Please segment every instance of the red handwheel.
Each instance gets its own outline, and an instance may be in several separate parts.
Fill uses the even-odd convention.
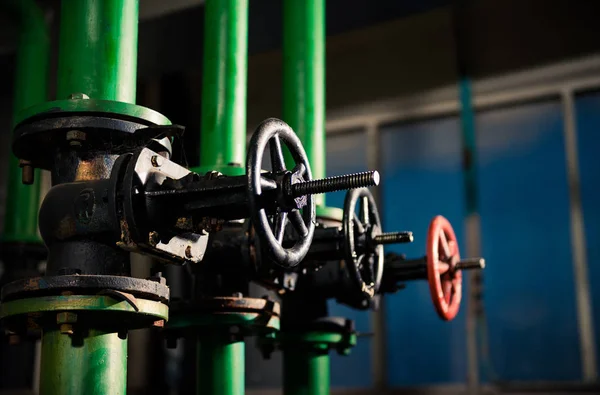
[[[452,320],[458,313],[460,305],[462,293],[462,272],[456,266],[460,260],[459,248],[454,231],[449,221],[442,216],[436,216],[431,222],[429,227],[426,248],[428,281],[431,295],[434,306],[439,316],[446,321]]]

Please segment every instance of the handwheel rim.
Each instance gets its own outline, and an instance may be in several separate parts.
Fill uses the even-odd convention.
[[[374,264],[373,283],[367,284],[364,280],[360,268],[361,263],[366,259],[367,253],[356,255],[356,241],[354,231],[354,227],[355,221],[359,221],[364,227],[364,218],[355,218],[356,205],[360,200],[363,205],[366,199],[370,210],[368,214],[369,218],[378,233],[381,231],[381,223],[375,200],[373,196],[368,189],[364,188],[351,190],[347,192],[344,205],[344,211],[342,225],[342,229],[345,240],[344,246],[345,258],[350,278],[361,294],[361,297],[366,297],[371,298],[378,292],[383,274],[384,260],[383,246],[379,245],[375,246],[374,251],[370,253],[375,261]]]
[[[460,256],[458,244],[455,233],[449,221],[445,218],[441,216],[436,216],[429,225],[426,250],[427,260],[427,270],[429,286],[432,299],[436,311],[441,318],[446,321],[452,320],[457,314],[459,310],[462,294],[462,272],[459,270],[454,270],[456,265],[460,260]]]
[[[273,118],[265,120],[261,123],[251,138],[249,151],[246,164],[246,170],[248,185],[248,197],[251,209],[251,219],[256,233],[261,240],[260,244],[264,252],[276,263],[286,268],[291,268],[297,266],[308,252],[314,234],[316,214],[315,204],[312,195],[306,195],[307,202],[301,213],[302,220],[306,229],[306,234],[298,239],[292,248],[284,248],[282,244],[283,231],[278,233],[277,238],[271,226],[265,208],[260,205],[264,179],[261,177],[262,161],[267,144],[272,140],[277,143],[279,163],[272,166],[285,168],[281,151],[281,140],[287,146],[297,166],[302,165],[305,181],[311,180],[312,176],[306,153],[299,139],[288,124],[278,119]],[[288,213],[279,212],[277,219],[282,222],[281,228],[285,228],[289,214],[291,223],[292,215],[297,220],[298,215],[291,213],[299,210],[293,210]],[[271,159],[274,154],[271,146]]]

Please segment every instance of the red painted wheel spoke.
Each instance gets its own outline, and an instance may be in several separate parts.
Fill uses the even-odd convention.
[[[441,229],[439,233],[439,249],[440,255],[443,255],[443,260],[446,260],[451,258],[452,256],[449,244],[445,233],[443,229]]]
[[[448,272],[450,268],[450,264],[440,261],[438,263],[438,270],[442,275],[447,273]]]

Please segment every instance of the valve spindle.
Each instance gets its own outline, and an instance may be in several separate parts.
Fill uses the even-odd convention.
[[[454,270],[480,270],[485,268],[485,259],[480,257],[476,258],[471,258],[463,259],[456,264],[454,268]]]
[[[373,239],[374,243],[380,245],[392,244],[403,243],[410,243],[414,240],[412,232],[387,232],[375,236]]]
[[[311,194],[319,194],[344,190],[356,189],[364,187],[375,186],[379,184],[380,177],[378,171],[369,171],[359,173],[323,178],[325,179],[319,179],[296,183],[292,185],[292,193],[293,197],[298,197]]]

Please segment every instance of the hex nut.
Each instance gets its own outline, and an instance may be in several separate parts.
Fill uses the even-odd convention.
[[[77,322],[77,315],[76,313],[68,312],[61,312],[57,314],[57,324],[68,324]]]

